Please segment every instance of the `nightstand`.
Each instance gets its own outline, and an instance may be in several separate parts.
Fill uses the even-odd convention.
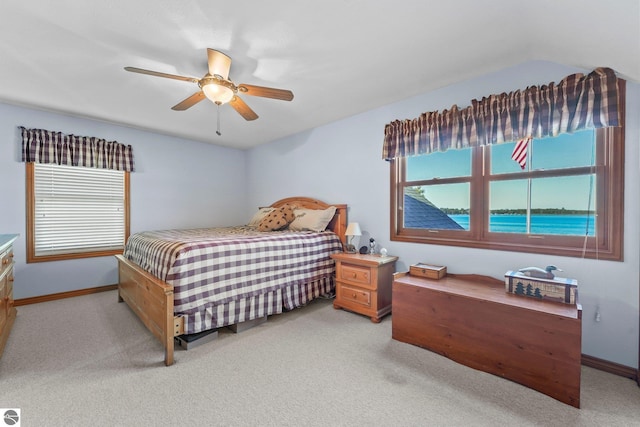
[[[398,257],[390,256],[367,255],[348,253],[336,253],[330,256],[336,261],[336,295],[333,305],[336,309],[344,309],[371,317],[372,322],[379,323],[382,317],[391,312],[392,304],[392,289],[393,275]]]

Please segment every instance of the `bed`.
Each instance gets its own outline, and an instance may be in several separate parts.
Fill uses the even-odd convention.
[[[316,298],[333,292],[335,266],[330,254],[344,250],[347,218],[347,206],[343,204],[329,204],[308,197],[293,197],[280,200],[267,207],[266,211],[291,206],[296,206],[296,212],[332,212],[325,231],[302,230],[290,231],[295,223],[283,231],[259,231],[254,224],[240,226],[209,229],[147,231],[129,236],[123,255],[116,255],[118,263],[118,300],[127,304],[165,348],[164,364],[168,366],[174,363],[175,338],[202,334],[221,327],[240,324],[301,307]]]

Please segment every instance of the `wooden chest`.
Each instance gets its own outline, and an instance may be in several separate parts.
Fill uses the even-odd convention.
[[[579,304],[571,305],[520,297],[504,292],[502,280],[474,275],[449,275],[439,280],[427,279],[396,273],[393,284],[392,339],[426,348],[467,366],[511,380],[541,392],[569,405],[580,407],[581,348],[581,308]]]

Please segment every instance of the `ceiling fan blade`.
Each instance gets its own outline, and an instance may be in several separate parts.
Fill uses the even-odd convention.
[[[246,95],[263,97],[282,100],[289,101],[293,99],[294,95],[290,90],[286,90],[267,87],[251,85],[243,84],[238,86],[238,90]]]
[[[232,100],[228,103],[246,120],[249,121],[257,119],[258,115],[240,98],[238,96],[234,96]]]
[[[224,80],[228,80],[228,77],[231,64],[231,58],[225,54],[219,51],[213,49],[207,48],[208,60],[208,66],[209,74],[213,76],[217,75],[221,76]]]
[[[183,111],[191,107],[197,103],[205,99],[205,95],[202,91],[198,91],[200,92],[195,93],[174,106],[173,105],[172,110]]]
[[[173,79],[190,82],[198,83],[199,79],[171,74],[153,71],[134,67],[123,67],[127,71],[155,76]]]

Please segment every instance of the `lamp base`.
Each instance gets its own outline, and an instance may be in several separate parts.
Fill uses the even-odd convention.
[[[357,252],[355,246],[351,244],[348,244],[345,249],[345,252],[350,253],[355,253]]]

